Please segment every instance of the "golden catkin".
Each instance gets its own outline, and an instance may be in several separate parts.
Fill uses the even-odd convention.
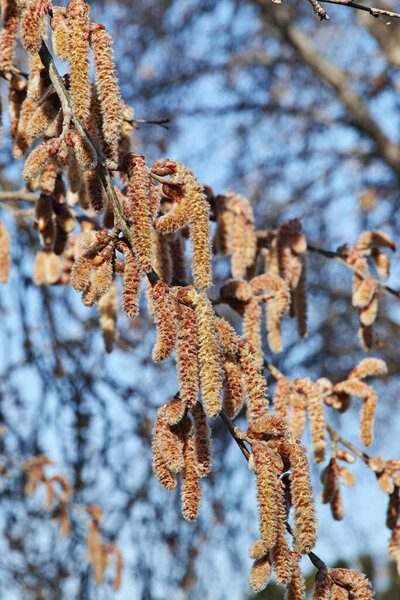
[[[165,214],[160,216],[155,222],[156,229],[165,233],[174,233],[187,224],[188,220],[188,212],[184,196],[175,196],[175,202],[170,210]]]
[[[236,356],[238,349],[238,337],[233,327],[225,319],[221,317],[217,317],[215,320],[222,347],[224,353],[232,357]]]
[[[130,154],[128,160],[128,202],[125,208],[125,214],[132,224],[132,229],[135,241],[135,253],[141,268],[144,272],[148,272],[152,269],[151,260],[152,250],[151,235],[152,225],[150,215],[149,197],[150,191],[150,171],[145,162],[144,157],[138,154]]]
[[[271,560],[268,554],[262,557],[255,560],[251,568],[249,578],[249,582],[250,586],[254,592],[261,592],[265,588],[267,584],[272,570],[271,565]]]
[[[158,416],[154,431],[154,436],[156,439],[160,449],[163,458],[169,470],[174,473],[180,473],[184,467],[183,445],[183,441],[179,435],[169,426],[165,419],[165,414],[166,410],[165,405],[158,410]]]
[[[278,523],[278,519],[276,499],[277,473],[271,456],[271,452],[264,442],[253,442],[252,447],[252,452],[254,460],[257,483],[257,494],[259,514],[259,519],[261,538],[266,548],[270,549],[274,547],[277,539]]]
[[[38,146],[30,153],[25,162],[22,174],[25,181],[28,182],[32,181],[38,176],[49,161],[51,156],[48,151],[46,143],[45,143]]]
[[[396,245],[392,238],[387,234],[380,230],[363,231],[356,241],[355,245],[355,249],[360,250],[364,250],[372,246],[387,247],[394,251],[396,250]]]
[[[354,307],[363,308],[367,307],[371,302],[373,298],[376,291],[376,280],[372,277],[366,277],[361,283],[357,289],[352,296],[352,304]]]
[[[61,104],[57,94],[53,92],[49,94],[37,108],[36,108],[27,124],[27,127],[26,131],[28,136],[33,140],[35,139],[45,132],[56,118],[61,108]]]
[[[331,600],[331,595],[330,591],[331,587],[331,580],[326,569],[318,569],[315,579],[315,588],[312,600]]]
[[[184,182],[184,193],[187,207],[190,235],[192,243],[192,268],[194,281],[197,287],[203,290],[207,289],[212,283],[212,275],[211,264],[212,258],[211,251],[209,225],[209,214],[210,210],[208,202],[201,186],[194,177],[193,173],[180,162],[176,162],[176,178]]]
[[[192,521],[196,519],[198,515],[201,496],[201,490],[199,478],[196,469],[194,442],[193,437],[189,437],[185,439],[183,452],[184,458],[184,468],[182,476],[181,498],[182,504],[182,513],[185,519]]]
[[[53,194],[55,187],[58,169],[56,160],[54,156],[52,156],[47,164],[42,171],[39,178],[39,187],[42,193],[49,195]]]
[[[151,234],[152,236],[152,261],[153,267],[156,272],[165,283],[170,284],[172,273],[172,263],[169,243],[165,235],[153,229]]]
[[[2,16],[2,27],[0,35],[0,70],[6,72],[11,71],[13,66],[14,51],[16,42],[20,17],[20,9],[16,1],[17,0],[2,0],[1,4]]]
[[[291,384],[289,380],[285,377],[279,377],[275,389],[273,399],[273,404],[275,413],[279,416],[287,420],[288,420],[288,408],[290,400]]]
[[[246,303],[245,307],[243,321],[243,337],[247,339],[253,346],[255,353],[255,359],[257,364],[257,368],[260,369],[263,364],[263,358],[261,336],[261,314],[262,316],[261,308],[258,301],[254,296]]]
[[[377,398],[372,389],[371,393],[365,397],[362,408],[360,414],[360,437],[363,444],[368,447],[371,446],[373,439],[373,435],[374,419],[377,402]]]
[[[198,398],[199,386],[198,344],[196,316],[192,310],[180,304],[179,309],[179,320],[176,355],[177,373],[180,395],[182,401],[188,408],[195,407]]]
[[[313,495],[311,485],[309,468],[305,448],[297,444],[291,444],[290,453],[290,488],[294,512],[294,535],[295,539],[294,546],[295,551],[301,554],[308,553],[314,546],[316,542],[317,530],[315,515]]]
[[[86,136],[82,136],[73,130],[68,130],[65,134],[64,138],[67,145],[74,148],[76,159],[84,171],[94,169],[97,163],[97,157],[96,152],[93,146]]]
[[[42,27],[42,18],[51,10],[51,0],[28,0],[25,4],[22,15],[21,26],[21,36],[22,42],[26,50],[31,53],[35,53],[40,50],[42,41],[41,35]]]
[[[51,82],[47,73],[43,66],[39,53],[30,54],[30,65],[27,92],[27,99],[32,102],[38,102],[42,97],[51,84]]]
[[[0,283],[7,283],[9,276],[10,257],[9,248],[9,234],[4,224],[0,219]]]
[[[104,138],[111,148],[112,155],[118,161],[118,146],[121,134],[122,124],[122,110],[121,99],[111,45],[111,39],[105,27],[99,24],[92,24],[90,31],[90,44],[94,54],[95,76],[103,119],[102,120]]]
[[[298,553],[292,551],[291,555],[292,561],[292,575],[286,590],[285,600],[304,600],[305,596],[305,586],[304,579],[301,572],[299,563],[300,557]]]
[[[306,422],[306,416],[307,400],[303,393],[301,393],[295,389],[294,389],[290,396],[290,406],[291,410],[290,421],[290,428],[294,439],[301,439],[303,434]],[[293,384],[296,385],[296,379]]]
[[[168,292],[168,287],[163,281],[158,281],[154,286],[150,288],[149,293],[153,306],[155,319],[157,326],[157,339],[152,351],[153,360],[160,362],[166,359],[171,354],[175,347],[177,336],[178,315],[176,301],[171,298]]]
[[[371,357],[364,359],[357,365],[352,370],[348,375],[348,379],[364,379],[367,377],[387,374],[387,367],[385,362],[381,359]]]
[[[133,250],[126,244],[120,246],[124,255],[124,266],[122,296],[122,306],[125,313],[128,317],[134,318],[139,312],[139,296],[141,276],[139,267]]]
[[[342,568],[329,568],[328,573],[331,579],[336,585],[344,587],[348,592],[349,597],[352,600],[373,600],[373,593],[370,582],[365,575],[356,571]]]
[[[349,600],[349,596],[348,593],[345,588],[343,588],[334,584],[333,583],[331,590],[331,600]]]
[[[260,539],[253,543],[250,547],[248,553],[249,557],[253,559],[257,559],[261,558],[266,555],[269,551],[265,546],[262,540]]]
[[[84,291],[89,284],[93,268],[92,261],[94,256],[93,252],[86,251],[75,259],[71,272],[71,284],[75,290],[79,292]]]
[[[12,148],[12,155],[16,160],[20,160],[25,154],[31,143],[31,139],[27,131],[27,126],[36,108],[36,104],[35,104],[26,98],[22,105],[17,129]]]
[[[235,214],[234,212],[233,218],[231,238],[231,251],[232,259],[231,266],[232,276],[236,279],[240,279],[244,277],[246,271],[245,250],[245,225],[241,214]]]
[[[339,466],[339,475],[342,479],[344,484],[349,487],[353,487],[355,483],[355,479],[353,475],[347,468],[343,466]]]
[[[166,422],[167,420],[168,425],[177,425],[183,418],[185,414],[186,408],[185,404],[181,400],[179,393],[178,393],[169,400],[166,406],[165,416]]]
[[[242,408],[244,401],[244,385],[241,368],[236,359],[226,359],[224,362],[225,388],[223,400],[223,407],[229,418],[233,419]]]
[[[153,470],[158,480],[163,487],[168,490],[173,490],[176,486],[176,477],[168,468],[162,454],[158,441],[153,434],[152,447],[152,462]]]
[[[377,298],[373,298],[369,304],[361,310],[359,315],[360,321],[362,327],[368,327],[372,325],[376,319],[378,308],[378,302]]]
[[[291,569],[292,565],[290,549],[285,535],[286,531],[287,512],[285,504],[283,481],[277,478],[276,487],[277,523],[277,536],[275,545],[272,551],[272,555],[274,564],[274,569],[276,580],[283,585],[285,585],[289,582],[291,575]]]
[[[325,457],[326,442],[325,437],[325,428],[326,426],[324,412],[324,402],[323,397],[317,384],[313,383],[310,378],[304,378],[302,381],[302,390],[307,398],[307,407],[310,423],[314,456],[316,462],[320,463],[324,461]]]
[[[55,55],[60,61],[64,61],[68,60],[69,52],[69,33],[66,19],[64,15],[60,13],[54,13],[51,19],[50,23],[52,30],[52,45]]]
[[[114,344],[117,338],[117,328],[116,326],[117,322],[118,302],[117,289],[115,280],[107,293],[103,295],[99,302],[98,306],[100,314],[100,325],[102,332],[106,351],[109,353],[112,351]]]
[[[193,417],[195,428],[194,438],[195,442],[195,459],[196,463],[195,468],[197,473],[200,478],[204,477],[211,471],[211,446],[210,429],[207,423],[207,418],[201,403],[198,402],[190,409]]]
[[[239,360],[245,382],[247,395],[247,419],[250,426],[259,419],[268,413],[268,401],[266,395],[266,381],[264,377],[257,368],[257,364],[253,349],[250,343],[244,340],[239,343]]]
[[[375,267],[379,277],[384,280],[388,279],[390,267],[389,259],[385,253],[381,251],[377,248],[372,248],[372,257],[375,263]]]
[[[198,293],[194,290],[190,290],[189,295],[194,305],[194,309],[197,327],[199,348],[198,357],[200,372],[200,384],[202,396],[207,414],[209,417],[215,417],[221,409],[222,404],[221,393],[223,380],[222,361],[220,342],[215,322],[215,317],[212,305],[205,292]]]
[[[87,124],[90,116],[91,88],[89,73],[89,18],[90,6],[83,0],[71,0],[67,6],[67,25],[69,33],[68,48],[69,46],[68,59],[70,70],[70,92],[75,114]]]

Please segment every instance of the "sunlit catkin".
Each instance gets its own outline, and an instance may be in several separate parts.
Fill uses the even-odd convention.
[[[118,160],[118,145],[121,134],[122,122],[122,112],[121,99],[111,45],[111,39],[107,31],[103,25],[97,24],[92,24],[90,31],[90,42],[94,55],[94,60],[96,81],[102,114],[103,118],[102,123],[103,134],[106,141],[110,145],[113,156]]]
[[[261,369],[263,362],[262,346],[261,337],[261,314],[262,316],[261,307],[258,301],[254,296],[246,303],[245,307],[243,321],[243,335],[252,345],[254,349],[257,368]]]
[[[363,379],[367,377],[387,374],[387,367],[385,362],[381,359],[370,357],[364,359],[355,367],[351,371],[348,376],[348,379],[356,378],[357,379]]]
[[[154,436],[157,440],[163,458],[169,470],[174,473],[178,473],[181,472],[184,466],[183,445],[183,441],[179,435],[175,432],[173,428],[169,426],[165,418],[166,408],[164,404],[158,411],[158,416],[154,431]]]
[[[42,18],[50,11],[51,5],[51,0],[28,0],[25,4],[22,15],[21,28],[21,36],[22,42],[26,50],[31,53],[39,52],[42,40],[41,35],[42,28],[41,24]]]
[[[269,554],[262,557],[255,560],[251,568],[249,578],[249,582],[250,586],[254,592],[261,592],[266,586],[268,582],[272,569],[271,564],[271,560]]]
[[[315,462],[319,463],[323,462],[325,457],[326,442],[325,439],[325,428],[326,426],[324,414],[324,404],[323,397],[317,384],[313,383],[310,378],[304,378],[302,381],[302,390],[307,398],[307,407],[309,418]]]
[[[223,407],[228,416],[232,419],[236,416],[243,406],[244,400],[244,385],[241,368],[236,359],[231,359],[227,358],[224,363],[225,387],[223,401]]]
[[[350,600],[373,600],[373,593],[370,582],[365,575],[356,571],[342,568],[329,568],[328,573],[332,581],[339,586],[343,586],[348,592]]]
[[[31,144],[31,139],[27,131],[27,126],[36,108],[36,104],[35,104],[26,98],[22,105],[17,129],[12,148],[12,154],[15,159],[20,160],[24,155]]]
[[[181,400],[179,393],[178,393],[169,400],[166,406],[165,414],[165,418],[169,426],[170,425],[177,425],[183,418],[185,414],[186,408],[185,404]]]
[[[292,563],[292,571],[291,578],[287,587],[286,593],[285,600],[304,600],[305,596],[305,585],[303,576],[301,572],[299,563],[300,557],[298,553],[292,551],[291,555]]]
[[[33,140],[35,139],[45,132],[57,116],[60,110],[61,106],[60,100],[55,92],[52,92],[46,97],[33,113],[27,125],[27,135]]]
[[[0,283],[7,283],[9,275],[10,256],[9,253],[9,237],[8,232],[3,222],[0,219]]]
[[[96,152],[93,146],[89,141],[86,136],[83,137],[74,130],[70,130],[65,133],[65,137],[64,138],[66,143],[74,148],[76,159],[84,171],[94,169],[97,163],[97,157]]]
[[[168,292],[168,286],[160,280],[148,291],[153,305],[154,315],[157,327],[157,337],[156,342],[153,348],[153,360],[160,362],[166,359],[171,354],[175,347],[176,342],[178,317],[176,301],[171,298]]]
[[[284,491],[283,483],[281,479],[277,479],[276,484],[277,525],[277,536],[275,545],[272,551],[272,555],[274,563],[275,576],[278,582],[285,586],[289,582],[291,575],[291,571],[292,565],[290,549],[286,537],[286,530],[287,512],[285,504]]]
[[[268,401],[266,397],[266,381],[264,377],[258,369],[257,363],[252,345],[245,340],[240,342],[239,347],[239,360],[242,370],[245,382],[247,395],[247,418],[249,425],[251,425],[266,414],[268,413]]]
[[[183,452],[184,458],[184,467],[181,491],[182,511],[184,518],[191,522],[196,519],[198,515],[201,496],[201,490],[199,477],[196,471],[196,467],[194,441],[193,437],[188,437],[185,439]]]
[[[273,404],[275,413],[279,416],[287,420],[288,420],[288,410],[290,398],[291,388],[291,384],[289,380],[285,377],[279,377],[275,389],[273,399]]]
[[[317,532],[317,527],[315,515],[313,495],[311,485],[309,467],[305,448],[297,444],[291,444],[289,457],[291,466],[290,475],[290,488],[294,513],[294,538],[295,536],[294,548],[298,553],[303,554],[308,553],[314,546],[316,542]]]
[[[179,319],[176,356],[178,381],[179,385],[180,396],[185,405],[190,408],[195,406],[198,398],[199,386],[198,344],[197,333],[197,323],[194,311],[182,304],[179,307]]]
[[[69,48],[68,59],[70,70],[70,91],[75,113],[87,124],[90,116],[91,88],[89,73],[89,16],[90,6],[83,0],[71,0],[67,6],[67,25],[69,33],[69,37],[68,48]]]
[[[278,530],[276,496],[276,489],[277,473],[271,455],[271,451],[264,442],[253,442],[252,447],[252,452],[254,459],[256,479],[257,479],[257,494],[259,513],[259,519],[261,538],[266,548],[273,548],[276,542]]]
[[[197,326],[199,347],[198,357],[200,369],[200,383],[202,396],[207,414],[211,417],[215,417],[220,410],[222,405],[221,394],[223,377],[222,368],[222,360],[220,343],[215,323],[215,318],[212,305],[205,292],[196,293],[193,289],[190,294],[193,303]]]
[[[50,155],[45,143],[38,146],[30,153],[25,162],[22,174],[25,181],[28,182],[33,181],[41,172],[50,159]]]
[[[152,447],[152,464],[154,473],[162,486],[163,487],[168,490],[173,490],[176,485],[176,478],[174,474],[169,470],[163,457],[160,447],[158,439],[153,434]]]
[[[128,172],[128,202],[125,207],[125,214],[132,224],[132,230],[135,241],[135,253],[141,268],[144,272],[149,272],[152,266],[151,261],[152,250],[151,235],[152,225],[150,215],[149,197],[150,191],[150,171],[146,164],[144,157],[138,154],[130,154],[127,160]]]
[[[2,16],[2,27],[0,35],[0,67],[1,71],[8,72],[12,70],[14,53],[20,17],[20,9],[16,0],[4,0],[1,2]]]
[[[83,172],[82,177],[86,194],[91,208],[97,213],[103,212],[105,198],[103,184],[97,169],[92,169]]]
[[[139,295],[141,276],[139,267],[134,252],[126,243],[120,244],[119,248],[123,252],[124,258],[123,286],[122,291],[122,306],[125,313],[128,317],[133,318],[139,313]]]
[[[197,401],[196,405],[191,408],[191,412],[193,416],[195,427],[194,439],[195,441],[195,457],[196,463],[195,467],[197,473],[200,478],[204,477],[211,471],[211,446],[210,429],[207,423],[207,418],[201,403]]]
[[[51,19],[50,23],[52,30],[52,45],[55,55],[60,61],[64,61],[68,60],[69,50],[69,34],[66,17],[60,12],[53,12],[53,15]]]

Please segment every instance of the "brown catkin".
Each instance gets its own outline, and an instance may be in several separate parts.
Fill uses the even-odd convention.
[[[391,537],[389,543],[389,554],[392,560],[396,561],[397,565],[397,572],[400,573],[400,525],[399,525],[393,529]]]
[[[177,425],[183,418],[185,414],[186,408],[185,404],[182,401],[179,394],[174,395],[168,402],[166,406],[165,416],[166,420],[169,425]]]
[[[305,586],[304,579],[301,572],[299,563],[300,557],[298,553],[292,551],[291,555],[292,561],[292,573],[291,578],[287,587],[286,593],[285,600],[304,600],[305,596]]]
[[[260,539],[253,543],[250,547],[248,553],[249,557],[253,559],[258,559],[264,557],[269,552],[267,548],[265,546],[262,540]]]
[[[290,462],[291,466],[290,477],[290,488],[294,512],[294,523],[295,521],[294,534],[295,539],[294,546],[295,550],[301,554],[308,553],[314,546],[316,542],[317,530],[315,515],[313,495],[311,485],[309,467],[305,448],[297,444],[291,444],[290,453]]]
[[[30,54],[30,64],[27,93],[27,99],[33,102],[38,102],[42,97],[51,84],[49,76],[44,68],[39,53]]]
[[[71,284],[75,290],[79,292],[84,291],[89,284],[93,268],[92,261],[95,254],[91,251],[87,251],[77,257],[72,267],[71,274]]]
[[[178,473],[182,471],[184,465],[183,446],[183,442],[181,438],[168,424],[165,419],[166,406],[165,405],[158,410],[158,418],[154,430],[154,435],[157,440],[163,458],[169,470],[174,473]]]
[[[194,441],[195,439],[195,455],[196,463],[195,467],[197,473],[200,478],[204,477],[211,471],[211,446],[210,429],[207,423],[207,418],[201,403],[197,402],[191,409],[195,426]]]
[[[163,487],[168,490],[173,490],[176,486],[176,477],[168,468],[163,457],[158,441],[153,434],[152,447],[152,462],[153,470],[158,480]]]
[[[255,560],[251,568],[249,578],[249,582],[250,586],[254,592],[261,592],[266,586],[268,582],[271,572],[271,560],[268,554],[262,557]]]
[[[201,490],[199,478],[196,469],[194,442],[193,437],[189,437],[185,439],[183,452],[185,465],[182,476],[181,498],[182,504],[182,511],[184,518],[190,521],[195,520],[198,515],[201,496]]]
[[[257,364],[257,368],[261,368],[263,364],[263,358],[261,336],[261,318],[262,312],[258,301],[254,296],[246,303],[245,307],[243,321],[243,337],[247,339],[253,346],[255,353],[255,359]]]
[[[189,293],[194,306],[197,327],[199,348],[198,357],[200,372],[200,382],[201,390],[206,412],[210,417],[214,417],[219,413],[222,404],[221,395],[223,378],[221,348],[215,321],[214,311],[210,301],[205,292],[197,293],[194,289]]]
[[[21,36],[22,42],[26,50],[32,54],[40,51],[42,40],[41,36],[42,28],[42,18],[50,11],[51,5],[51,0],[28,0],[25,4],[22,16],[21,27]]]
[[[302,380],[302,389],[307,398],[307,406],[310,424],[315,462],[319,463],[323,462],[325,458],[326,441],[325,438],[325,428],[326,426],[324,414],[324,400],[319,388],[316,383],[312,382],[310,378],[306,378]]]
[[[244,402],[244,385],[241,368],[237,360],[226,359],[224,362],[225,388],[223,400],[223,407],[229,418],[233,419],[238,414],[242,407]]]
[[[329,568],[328,573],[334,583],[346,588],[350,600],[373,600],[373,593],[370,581],[369,581],[365,575],[356,571],[342,568]]]
[[[226,355],[230,355],[230,357],[235,357],[238,351],[238,337],[235,330],[230,323],[221,317],[217,317],[215,321],[218,331],[223,351]]]
[[[98,306],[100,314],[100,325],[102,332],[106,351],[109,353],[112,351],[114,344],[117,338],[117,323],[118,301],[117,289],[115,280],[107,293],[103,295],[99,302]]]
[[[175,285],[183,283],[187,277],[185,255],[185,241],[183,237],[178,231],[173,240],[169,242],[171,260],[172,262],[172,281]]]
[[[157,326],[157,338],[153,350],[152,357],[156,362],[160,362],[169,357],[175,347],[177,335],[178,315],[176,301],[171,298],[168,292],[168,287],[163,281],[158,281],[154,286],[150,288],[149,293],[152,303],[154,312],[154,316]]]
[[[55,55],[60,61],[64,61],[68,60],[69,52],[69,32],[67,24],[67,20],[63,14],[53,12],[53,15],[50,22],[52,30],[52,45]]]
[[[1,4],[2,14],[2,27],[0,35],[0,69],[5,72],[11,71],[13,66],[14,51],[16,42],[20,17],[20,9],[16,1],[17,0],[2,0]]]
[[[65,140],[68,145],[74,148],[76,159],[84,171],[94,169],[97,163],[97,155],[93,146],[86,136],[82,136],[73,130],[68,130],[65,135]]]
[[[287,420],[288,420],[288,408],[290,400],[291,384],[289,380],[285,377],[279,377],[275,388],[273,400],[273,404],[275,413],[279,416]]]
[[[9,276],[10,257],[9,250],[9,237],[8,232],[3,222],[0,219],[0,283],[7,283]]]
[[[181,228],[185,226],[188,220],[188,213],[186,203],[184,197],[177,197],[174,204],[169,212],[161,216],[156,220],[155,225],[156,229],[161,232],[168,233],[173,233],[177,231]]]
[[[268,414],[268,401],[266,395],[266,381],[264,377],[257,368],[257,364],[254,352],[250,343],[245,340],[240,342],[239,347],[239,360],[245,382],[247,395],[247,419],[250,426],[260,418]]]
[[[121,99],[111,45],[111,39],[105,27],[99,24],[91,25],[90,42],[94,55],[94,59],[97,89],[103,118],[102,121],[104,138],[111,147],[112,153],[118,161],[118,146],[121,134],[122,124],[122,110]]]
[[[69,33],[68,48],[69,46],[68,58],[70,70],[70,92],[75,113],[87,124],[90,116],[91,88],[89,73],[89,18],[90,6],[83,0],[71,0],[67,6],[67,25]]]
[[[400,510],[400,504],[399,487],[396,485],[393,491],[389,497],[389,502],[386,515],[386,525],[389,529],[393,530],[396,526],[399,518]]]
[[[321,474],[321,481],[323,484],[323,488],[321,496],[321,502],[325,504],[327,503],[331,503],[338,488],[338,482],[339,470],[336,459],[333,455],[330,461]]]
[[[139,313],[139,296],[141,276],[139,267],[133,250],[126,244],[120,246],[124,255],[124,270],[123,277],[122,300],[122,306],[125,313],[128,317],[133,318]]]
[[[298,331],[301,338],[305,338],[308,334],[307,325],[307,304],[306,275],[307,271],[306,266],[306,255],[301,255],[300,259],[301,261],[301,272],[298,284],[293,293],[293,302],[295,313],[296,314]]]
[[[176,356],[177,368],[177,374],[179,386],[180,396],[184,404],[189,408],[194,407],[198,399],[199,385],[198,345],[196,316],[192,310],[180,304],[179,309],[179,319]]]
[[[103,184],[97,169],[92,169],[83,172],[82,177],[87,197],[91,208],[97,213],[103,212],[105,198]]]
[[[272,552],[275,576],[278,582],[285,586],[289,582],[291,575],[291,569],[292,565],[290,549],[285,535],[286,531],[287,512],[285,504],[283,481],[277,478],[276,487],[277,523],[277,536],[275,545]]]
[[[135,241],[135,254],[143,272],[148,272],[152,269],[151,260],[152,250],[151,235],[152,225],[150,215],[149,197],[150,193],[150,171],[145,162],[144,157],[138,154],[130,154],[128,160],[128,202],[125,207],[125,215],[132,223],[132,230]]]
[[[276,542],[278,529],[278,518],[276,500],[277,473],[272,459],[271,452],[264,442],[253,442],[252,447],[252,453],[254,458],[255,470],[257,481],[257,494],[259,513],[259,519],[261,538],[266,548],[273,548]]]
[[[20,160],[25,154],[31,143],[31,139],[27,131],[27,126],[36,108],[36,104],[35,104],[26,98],[22,105],[17,129],[12,148],[12,155],[16,160]]]
[[[344,510],[341,492],[339,486],[336,490],[330,503],[331,512],[334,519],[338,521],[342,520],[344,515]]]
[[[25,181],[28,182],[32,181],[38,176],[49,161],[51,156],[48,151],[46,144],[42,144],[38,146],[30,153],[25,162],[22,174]]]
[[[153,267],[156,272],[165,283],[170,284],[172,272],[172,265],[170,247],[166,236],[159,232],[153,229],[151,233],[152,237],[152,261]]]
[[[61,105],[60,101],[56,93],[54,92],[49,94],[35,110],[32,115],[27,125],[26,133],[33,140],[37,138],[44,133],[56,118],[60,111]]]

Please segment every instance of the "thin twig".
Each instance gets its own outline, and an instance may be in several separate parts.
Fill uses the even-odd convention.
[[[358,448],[353,444],[344,438],[333,428],[326,422],[326,428],[332,440],[332,441],[339,442],[350,450],[355,454],[362,460],[367,464],[370,458],[367,454]]]
[[[235,431],[235,427],[233,423],[224,410],[222,409],[219,414],[220,417],[226,426],[229,432],[239,447],[242,453],[245,457],[248,462],[250,454],[243,440],[237,436]]]
[[[319,0],[309,0],[312,6],[315,13],[319,16],[320,20],[328,20],[330,19],[328,15],[325,10],[321,7],[318,1]]]
[[[333,4],[350,7],[351,8],[368,12],[374,17],[376,18],[380,16],[384,16],[392,18],[400,19],[400,13],[396,13],[391,11],[371,7],[351,1],[347,0],[319,0],[327,3]]]

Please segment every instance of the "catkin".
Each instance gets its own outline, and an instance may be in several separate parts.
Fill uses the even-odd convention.
[[[22,42],[26,50],[32,54],[40,51],[42,40],[41,36],[42,26],[42,18],[50,11],[51,5],[51,0],[28,0],[25,4],[22,16],[21,27],[21,36]]]
[[[325,458],[326,441],[325,440],[325,426],[326,426],[323,407],[324,405],[323,397],[317,385],[308,378],[302,379],[302,389],[307,398],[307,407],[310,423],[315,462],[319,463],[323,462]]]
[[[268,582],[271,572],[271,560],[268,553],[262,557],[255,560],[251,568],[249,578],[249,582],[250,586],[254,592],[261,592],[266,586]]]
[[[68,130],[65,134],[64,138],[66,143],[74,148],[76,159],[84,171],[94,169],[97,163],[97,157],[96,152],[93,146],[86,136],[82,136],[73,130]]]
[[[185,439],[183,452],[184,458],[184,468],[182,476],[181,498],[182,504],[182,511],[184,518],[190,521],[195,520],[198,515],[201,496],[201,490],[199,478],[196,468],[194,441],[193,437],[189,437]]]
[[[10,256],[9,251],[9,237],[8,232],[3,222],[0,219],[0,283],[7,283],[9,275]]]
[[[91,87],[89,75],[89,18],[90,6],[83,0],[71,0],[67,6],[67,25],[69,33],[68,50],[68,58],[70,70],[70,92],[73,104],[75,114],[84,121],[86,126],[90,118]]]
[[[116,325],[117,321],[118,301],[116,282],[114,281],[109,290],[99,301],[98,307],[100,312],[100,325],[103,335],[104,342],[106,350],[109,354],[112,350],[117,337],[117,330]]]
[[[295,551],[301,554],[308,553],[314,546],[316,542],[317,530],[309,469],[305,448],[297,444],[291,444],[290,453],[290,462],[291,466],[290,477],[290,488],[294,512],[294,523],[295,521],[294,534],[295,540],[294,545]]]
[[[152,462],[153,470],[158,480],[163,487],[168,490],[173,490],[176,486],[176,477],[168,468],[163,457],[158,441],[153,434],[152,449]]]
[[[179,393],[178,393],[169,400],[166,406],[165,416],[166,420],[169,425],[177,425],[183,418],[185,414],[186,408],[185,404],[181,400]]]
[[[156,362],[160,362],[166,359],[171,354],[175,347],[177,335],[177,329],[178,317],[176,301],[171,298],[168,292],[168,286],[160,280],[154,286],[150,288],[149,293],[153,306],[155,319],[157,326],[157,337],[152,354],[153,358]]]
[[[135,241],[135,253],[141,268],[144,272],[148,272],[152,269],[151,260],[152,251],[151,236],[151,232],[152,226],[150,216],[149,198],[150,190],[150,172],[145,162],[144,157],[138,154],[130,154],[128,160],[128,196],[129,200],[125,207],[125,215],[132,223],[132,229]]]
[[[16,160],[20,160],[25,154],[31,143],[31,139],[27,131],[27,126],[36,109],[36,104],[35,104],[26,98],[22,105],[17,129],[12,148],[12,155]]]
[[[352,369],[348,376],[348,379],[364,379],[367,377],[379,375],[383,375],[387,374],[387,368],[386,364],[383,360],[376,358],[371,357],[362,360],[357,366]]]
[[[278,519],[276,500],[276,485],[277,475],[270,451],[264,442],[253,442],[252,447],[252,453],[254,458],[255,470],[257,481],[257,493],[259,513],[259,518],[261,538],[266,548],[273,548],[276,542],[278,529]]]
[[[264,376],[259,372],[253,349],[250,343],[244,340],[239,343],[239,360],[245,382],[247,395],[247,418],[249,425],[251,425],[266,414],[268,413],[268,401],[266,397],[266,382]]]
[[[233,419],[239,412],[243,406],[244,398],[244,385],[241,368],[237,360],[226,359],[224,362],[225,390],[223,400],[223,407],[229,418]]]
[[[40,145],[31,152],[27,158],[25,162],[22,174],[25,181],[28,182],[32,181],[38,176],[49,161],[51,156],[48,151],[46,143]]]
[[[57,94],[53,92],[46,97],[33,113],[27,125],[27,135],[33,140],[35,139],[45,132],[57,116],[60,110],[61,104]]]
[[[179,319],[176,356],[177,368],[177,374],[181,399],[188,408],[194,407],[197,401],[199,389],[198,341],[197,332],[197,324],[195,314],[190,308],[180,305],[179,310]]]
[[[370,582],[365,575],[356,571],[342,568],[329,568],[328,573],[333,582],[338,585],[345,587],[348,592],[349,600],[373,600],[373,594]]]
[[[102,127],[104,138],[111,148],[112,156],[118,161],[118,147],[122,126],[122,110],[121,99],[111,45],[111,39],[105,27],[99,24],[92,24],[90,34],[90,42],[94,55],[94,60],[96,81],[102,114]]]
[[[195,442],[195,457],[196,463],[195,468],[197,473],[200,478],[204,477],[211,471],[211,448],[210,429],[207,423],[207,418],[201,403],[198,402],[190,409],[193,416],[195,428],[194,438]]]
[[[287,589],[285,600],[304,600],[305,596],[305,588],[304,579],[301,572],[299,563],[300,557],[298,553],[292,551],[291,555],[292,563],[292,574]]]
[[[315,588],[312,600],[331,600],[331,595],[330,591],[331,587],[331,580],[326,569],[318,569],[315,579]]]
[[[154,430],[154,435],[157,440],[162,456],[169,470],[173,473],[177,473],[181,472],[184,466],[183,442],[180,436],[174,432],[173,428],[169,426],[165,419],[166,408],[163,406],[158,411],[158,418]]]
[[[60,13],[54,13],[51,19],[50,23],[52,30],[52,45],[55,55],[60,61],[64,61],[68,60],[69,52],[69,32],[66,19],[64,15]]]
[[[14,52],[17,36],[20,17],[20,9],[16,1],[17,0],[2,0],[1,4],[2,14],[2,27],[0,35],[0,69],[5,72],[11,71],[13,67]]]
[[[92,169],[83,172],[82,177],[86,194],[91,208],[97,213],[103,212],[105,198],[103,184],[97,169]]]
[[[132,249],[126,244],[121,244],[119,247],[122,251],[124,255],[124,268],[123,277],[122,300],[122,306],[125,313],[128,317],[133,318],[139,313],[139,295],[141,276],[139,267],[137,263],[136,257]]]
[[[277,526],[277,536],[275,545],[272,552],[275,576],[278,582],[285,586],[289,582],[291,575],[291,571],[292,565],[290,549],[285,535],[286,531],[287,512],[285,504],[283,482],[279,478],[276,483]]]

